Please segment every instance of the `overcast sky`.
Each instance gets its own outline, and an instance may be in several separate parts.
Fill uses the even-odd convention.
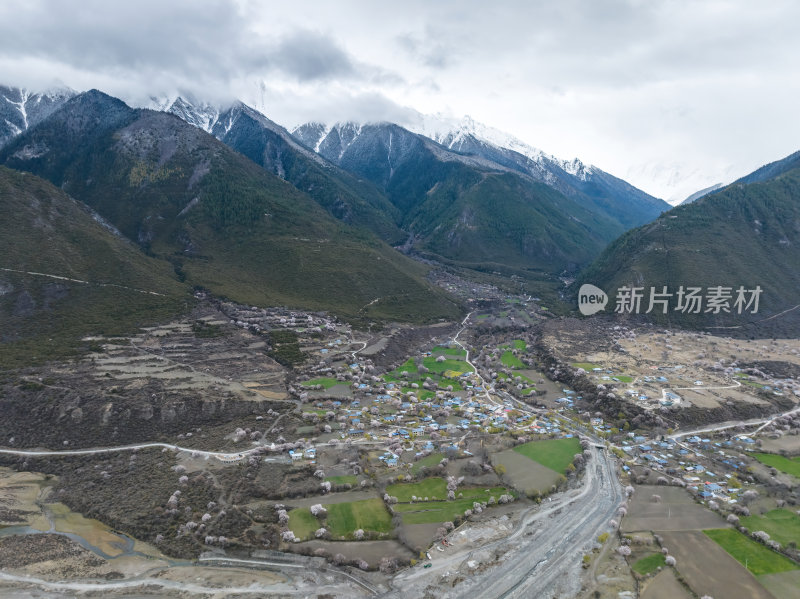
[[[261,108],[270,118],[288,127],[310,120],[388,120],[406,123],[414,111],[471,117],[561,158],[578,157],[627,180],[656,196],[676,199],[717,181],[726,182],[800,149],[800,34],[800,3],[795,0],[662,0],[529,0],[509,2],[407,0],[401,4],[366,1],[144,0],[111,3],[107,0],[4,0],[0,5],[0,82],[38,88],[58,81],[80,91],[96,87],[134,104],[182,89],[216,102],[238,97]]]

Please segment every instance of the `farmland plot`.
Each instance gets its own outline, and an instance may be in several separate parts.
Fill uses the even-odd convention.
[[[701,531],[661,532],[664,544],[677,561],[677,569],[694,592],[699,596],[725,597],[727,599],[774,599],[754,577],[730,555]]]
[[[621,528],[622,532],[643,531],[664,531],[697,530],[726,527],[725,522],[721,517],[699,504],[695,503],[685,490],[678,487],[647,485],[637,486],[630,504],[627,516],[621,520]],[[654,494],[661,498],[660,503],[653,500]]]
[[[543,493],[550,490],[553,485],[558,483],[561,475],[553,470],[542,465],[511,449],[491,455],[491,459],[494,466],[501,464],[506,468],[505,477],[515,488],[528,494],[533,494],[534,492]]]

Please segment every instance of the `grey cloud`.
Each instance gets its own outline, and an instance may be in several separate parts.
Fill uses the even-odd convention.
[[[291,91],[280,91],[265,89],[260,101],[265,106],[269,116],[290,128],[311,121],[330,123],[341,121],[376,122],[385,121],[401,123],[408,122],[418,115],[413,109],[403,106],[383,93],[351,91],[340,88],[326,93],[298,95]]]
[[[331,38],[312,31],[298,31],[281,41],[272,55],[275,67],[294,76],[301,81],[323,80],[335,77],[353,77],[357,75],[354,65],[350,58]]]
[[[178,88],[189,89],[205,97],[223,94],[236,82],[244,79],[277,76],[303,83],[336,80],[387,83],[402,81],[401,77],[383,68],[354,60],[330,35],[306,29],[280,33],[270,30],[266,34],[258,30],[257,6],[248,13],[229,0],[169,0],[142,0],[114,3],[98,0],[32,1],[0,5],[0,61],[37,59],[41,64],[49,63],[51,71],[72,70],[96,74],[98,79],[115,78],[132,86],[159,85],[160,89],[149,89],[147,93],[168,93]]]
[[[50,2],[36,1],[17,4],[14,11],[8,5],[0,21],[0,53],[6,56],[34,56],[88,69],[120,71],[139,69],[167,70],[178,69],[190,75],[217,68],[222,72],[236,67],[233,59],[243,48],[235,40],[247,27],[241,15],[227,2],[213,0],[201,4],[180,0],[176,2],[157,2],[115,3],[111,8],[108,3],[95,0],[82,0],[78,2]]]
[[[457,54],[454,46],[450,46],[432,32],[428,27],[423,34],[407,33],[396,37],[396,43],[415,60],[428,67],[436,69],[444,69],[452,65],[457,59]]]
[[[308,0],[301,4],[238,0],[5,0],[0,3],[0,76],[15,84],[59,78],[74,89],[97,87],[126,99],[187,89],[212,102],[229,93],[251,100],[284,125],[312,119],[404,120],[404,102],[424,112],[467,113],[555,153],[577,154],[589,161],[608,162],[620,172],[642,155],[657,162],[692,149],[691,161],[715,170],[715,164],[779,158],[780,151],[795,149],[800,133],[794,105],[800,87],[794,75],[800,68],[800,42],[795,30],[800,18],[800,3],[794,0],[755,3],[750,0],[509,0],[489,6],[484,0],[406,0],[403,4],[353,0],[336,3]],[[264,80],[265,90],[254,88]]]

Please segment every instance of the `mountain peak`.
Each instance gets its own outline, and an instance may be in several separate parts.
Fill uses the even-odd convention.
[[[591,165],[587,165],[577,158],[566,160],[560,159],[524,142],[513,135],[477,121],[469,115],[465,115],[459,119],[445,116],[440,114],[426,115],[420,114],[415,121],[408,125],[408,129],[431,139],[453,151],[464,153],[476,153],[478,145],[488,144],[497,148],[517,153],[533,162],[542,165],[554,166],[583,181],[588,180],[598,169]]]
[[[188,123],[197,127],[207,132],[211,132],[219,117],[220,113],[220,109],[216,106],[210,103],[197,101],[190,97],[186,98],[179,95],[175,99],[165,111],[175,115]]]
[[[34,91],[30,89],[0,85],[0,147],[2,147],[12,139],[46,118],[77,93],[73,90],[64,86],[56,85],[40,91]]]

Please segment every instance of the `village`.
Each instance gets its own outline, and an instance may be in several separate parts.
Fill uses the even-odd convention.
[[[321,313],[218,302],[199,310],[191,320],[149,329],[130,339],[95,340],[99,347],[80,366],[108,397],[138,394],[134,376],[147,372],[155,382],[144,397],[191,397],[201,385],[206,396],[195,417],[228,407],[223,419],[185,424],[162,407],[153,419],[141,408],[123,431],[131,435],[160,424],[164,448],[136,450],[143,485],[160,505],[144,519],[130,498],[110,521],[166,553],[222,560],[237,556],[247,559],[322,559],[380,585],[393,575],[416,580],[419,568],[432,573],[446,589],[503,563],[482,544],[507,542],[528,520],[549,519],[563,500],[601,483],[596,473],[603,465],[615,472],[600,489],[614,516],[594,523],[590,543],[569,563],[584,570],[582,585],[605,594],[671,588],[673,570],[683,576],[692,592],[705,587],[689,568],[685,554],[697,542],[709,556],[727,550],[707,535],[723,529],[740,535],[720,542],[741,543],[744,537],[791,561],[795,556],[797,485],[791,465],[800,448],[793,373],[758,361],[759,347],[740,341],[687,333],[671,333],[622,327],[588,335],[582,323],[562,322],[529,307],[532,299],[494,292],[495,299],[482,299],[463,322],[362,330]],[[135,474],[133,462],[120,452],[70,475],[71,488],[62,498],[78,513],[85,493]],[[752,417],[700,426],[704,413],[733,403]],[[757,584],[787,586],[796,576],[794,567],[773,574]],[[768,342],[788,364],[798,359],[790,342]],[[757,550],[749,546],[735,579],[746,577]],[[606,505],[587,500],[580,510],[601,517]],[[723,351],[735,351],[742,347],[739,361],[722,359]],[[614,486],[622,484],[628,495],[620,502],[614,498]],[[780,544],[767,547],[761,531]],[[73,432],[68,448],[82,440]],[[769,421],[763,414],[785,413]]]

